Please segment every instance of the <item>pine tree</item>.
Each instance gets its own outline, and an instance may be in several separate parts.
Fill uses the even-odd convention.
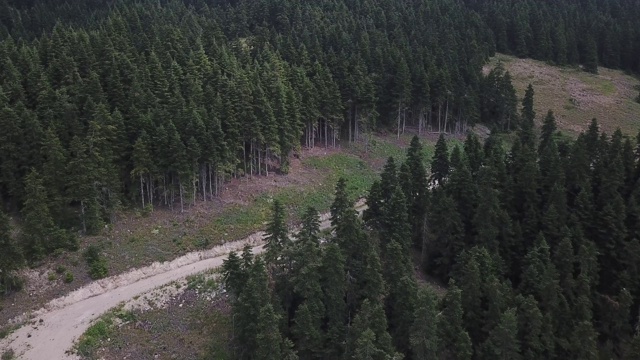
[[[19,288],[19,282],[13,273],[14,271],[19,269],[23,262],[21,250],[13,240],[11,234],[11,228],[8,216],[0,208],[0,249],[3,249],[0,253],[0,293],[8,294],[10,292]]]
[[[548,358],[553,354],[547,346],[547,339],[552,338],[552,334],[544,333],[550,328],[544,324],[545,319],[539,308],[535,299],[531,294],[525,297],[519,296],[518,319],[518,334],[521,345],[521,352],[523,360],[531,360],[544,358]]]
[[[385,309],[389,323],[389,331],[392,336],[395,347],[402,353],[408,353],[410,349],[409,339],[416,305],[417,286],[414,276],[408,249],[403,247],[397,241],[393,240],[386,245],[385,252],[384,272],[385,274],[384,280],[388,286],[388,293],[385,299]]]
[[[488,359],[518,360],[522,358],[520,354],[520,344],[517,335],[517,322],[516,309],[512,308],[503,313],[500,317],[498,325],[490,332],[488,340],[483,345],[482,357]]]
[[[343,342],[346,335],[347,306],[346,302],[347,280],[347,276],[345,273],[345,258],[336,244],[331,243],[325,248],[322,260],[322,265],[319,271],[321,276],[321,281],[323,293],[323,303],[325,307],[326,334],[325,345],[324,349],[327,357],[332,358],[340,356],[344,351],[344,346]]]
[[[332,204],[330,209],[331,213],[331,225],[337,230],[343,218],[349,214],[352,210],[353,204],[348,195],[346,186],[347,186],[346,180],[344,178],[340,178],[337,183],[335,192],[334,201]]]
[[[233,333],[237,341],[236,345],[239,349],[238,356],[242,359],[280,359],[281,353],[281,344],[282,340],[278,326],[279,319],[270,302],[267,275],[264,264],[261,259],[257,258],[250,268],[246,285],[242,290],[233,308],[235,319]]]
[[[25,180],[25,191],[26,199],[22,212],[23,219],[22,245],[28,258],[32,260],[42,260],[46,254],[55,249],[64,247],[64,232],[55,226],[50,212],[48,206],[48,196],[41,177],[36,170],[32,170]]]
[[[431,183],[435,185],[442,185],[449,174],[449,153],[447,148],[447,144],[443,134],[440,135],[436,144],[435,151],[431,164]]]
[[[356,358],[365,354],[372,354],[374,359],[387,359],[395,355],[395,351],[392,344],[392,339],[387,330],[387,320],[382,305],[378,302],[373,302],[370,298],[363,301],[361,306],[353,320],[349,330],[349,338],[347,341],[347,356]]]
[[[227,291],[237,298],[246,284],[249,269],[245,266],[251,264],[243,264],[242,260],[235,251],[230,251],[228,258],[223,261],[222,272],[225,287]]]
[[[448,290],[443,302],[444,309],[438,319],[437,327],[440,341],[438,354],[445,358],[458,360],[471,359],[473,354],[471,339],[464,327],[463,320],[463,310],[461,300],[461,291],[455,284],[455,282],[451,282]]]
[[[582,62],[584,71],[589,72],[594,74],[598,74],[598,49],[597,42],[592,34],[587,34],[585,40],[584,48],[585,46]]]
[[[412,237],[414,246],[419,248],[423,245],[426,230],[425,229],[428,195],[428,177],[427,179],[423,148],[418,137],[414,136],[407,151],[407,157],[404,164],[409,171],[406,181],[403,186],[409,214],[408,220],[412,228]]]
[[[289,246],[290,242],[286,222],[286,217],[284,208],[281,202],[277,199],[273,201],[272,210],[272,216],[271,221],[267,224],[267,228],[265,232],[265,237],[266,259],[269,264],[278,264],[278,259],[282,254],[283,250]]]
[[[557,130],[557,126],[554,114],[552,110],[549,110],[543,122],[540,139],[539,149],[540,153],[552,140]]]
[[[441,279],[446,280],[453,267],[454,259],[464,248],[464,226],[453,199],[442,190],[438,189],[433,194],[428,215],[430,234],[423,250],[423,266]]]
[[[438,358],[438,352],[439,344],[437,322],[438,313],[437,306],[437,297],[429,287],[425,287],[420,289],[418,293],[418,299],[412,328],[409,340],[411,345],[411,352],[414,360],[425,360]]]
[[[533,128],[536,115],[534,108],[534,97],[535,93],[532,85],[529,84],[525,92],[524,97],[522,101],[522,109],[521,111],[523,124],[522,122],[522,127]]]

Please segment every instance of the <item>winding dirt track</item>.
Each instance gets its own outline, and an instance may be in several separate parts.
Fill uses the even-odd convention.
[[[0,355],[11,347],[19,359],[34,360],[77,359],[77,357],[69,352],[76,339],[85,332],[93,320],[117,305],[130,299],[177,280],[220,266],[228,253],[232,250],[240,250],[247,244],[252,245],[254,255],[263,251],[262,239],[265,233],[257,232],[242,240],[224,244],[205,251],[189,253],[170,262],[157,263],[119,275],[93,282],[63,297],[53,300],[34,314],[32,320],[6,338],[0,341]],[[330,227],[329,214],[322,214],[321,219],[321,230]],[[365,208],[363,201],[359,201],[356,207],[360,214]]]

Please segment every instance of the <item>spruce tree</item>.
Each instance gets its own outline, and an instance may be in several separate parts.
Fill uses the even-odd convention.
[[[520,343],[517,337],[517,322],[516,309],[512,308],[504,312],[500,317],[498,325],[490,332],[488,340],[483,345],[482,354],[482,358],[489,359],[516,360],[522,359],[520,352]]]
[[[423,244],[425,236],[425,228],[428,197],[428,177],[427,179],[423,148],[418,137],[414,136],[407,151],[407,157],[404,164],[409,171],[407,179],[403,184],[408,210],[408,219],[412,229],[412,237],[414,246],[420,248]]]
[[[463,310],[461,300],[461,290],[456,286],[455,282],[452,281],[443,301],[443,309],[441,314],[438,318],[437,326],[439,338],[439,352],[440,356],[448,359],[463,360],[468,360],[472,358],[473,352],[471,340],[467,332],[464,327],[463,316]]]
[[[387,320],[381,303],[370,299],[367,299],[363,301],[361,306],[354,318],[349,329],[349,337],[347,340],[347,356],[355,358],[365,353],[374,354],[372,359],[388,359],[396,354],[392,343],[392,339],[387,330]]]
[[[322,301],[325,307],[325,318],[326,325],[325,346],[324,346],[326,357],[331,358],[341,356],[344,351],[344,339],[346,335],[347,306],[346,302],[347,282],[347,275],[345,272],[345,258],[340,249],[336,244],[330,243],[323,251],[322,265],[319,271],[321,276],[321,281],[323,293],[322,297]]]
[[[55,249],[65,247],[65,232],[54,225],[52,217],[48,207],[48,196],[41,177],[36,170],[32,170],[25,180],[25,190],[26,200],[22,210],[23,222],[23,230],[21,235],[22,241],[26,256],[31,260],[42,260],[47,254]]]
[[[533,128],[536,115],[534,108],[534,98],[535,92],[532,85],[529,84],[525,92],[524,97],[522,101],[522,108],[521,112],[522,116],[522,127]]]
[[[435,152],[431,164],[431,183],[435,185],[442,185],[449,174],[449,154],[444,134],[440,134],[437,142],[435,148]]]
[[[289,246],[290,240],[286,223],[286,217],[284,208],[281,202],[277,199],[273,201],[271,221],[267,224],[267,228],[265,232],[265,238],[266,258],[268,263],[272,264],[276,264],[277,260],[282,254],[283,250]]]
[[[8,216],[0,208],[0,249],[3,249],[0,253],[0,293],[7,294],[18,287],[19,282],[13,273],[16,269],[17,271],[22,264],[22,254],[20,249],[12,238],[11,232],[11,228]]]
[[[548,347],[547,339],[552,339],[553,334],[545,332],[550,328],[544,325],[545,319],[539,308],[536,300],[531,294],[525,297],[519,296],[518,303],[518,334],[520,341],[522,358],[525,360],[531,360],[544,358],[548,358],[553,355]]]
[[[423,360],[434,359],[438,357],[439,340],[438,335],[437,321],[438,313],[437,305],[438,305],[437,297],[429,287],[424,287],[419,290],[414,320],[409,340],[411,345],[411,353],[414,360]]]

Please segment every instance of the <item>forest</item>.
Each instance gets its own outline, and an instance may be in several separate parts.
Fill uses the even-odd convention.
[[[226,264],[226,280],[238,319],[236,344],[248,344],[235,352],[239,358],[329,358],[384,359],[391,358],[432,359],[640,358],[636,328],[640,299],[640,254],[638,189],[640,146],[620,133],[601,134],[596,121],[576,141],[557,134],[553,112],[538,117],[533,108],[533,86],[520,104],[508,73],[499,65],[484,75],[481,68],[496,51],[597,73],[599,65],[640,74],[640,2],[632,0],[416,0],[64,0],[0,0],[0,292],[20,287],[12,271],[56,252],[79,249],[78,234],[97,234],[123,210],[165,208],[181,212],[197,201],[211,201],[230,178],[288,172],[289,158],[303,148],[341,146],[368,139],[373,132],[463,134],[479,122],[492,130],[485,143],[471,135],[462,147],[448,148],[442,135],[433,159],[422,159],[419,140],[415,138],[402,165],[391,158],[367,199],[368,208],[360,221],[340,182],[332,210],[334,231],[326,239],[317,232],[317,214],[310,210],[295,243],[289,238],[279,206],[275,206],[266,258],[234,254]],[[449,288],[442,299],[415,280],[414,265]],[[513,144],[502,143],[499,133],[517,132]]]
[[[401,165],[390,157],[378,181],[371,186],[362,220],[347,195],[345,179],[338,182],[331,211],[332,232],[320,233],[318,214],[312,207],[306,212],[301,229],[290,238],[282,204],[274,202],[272,220],[268,225],[264,256],[254,256],[248,247],[242,254],[232,253],[223,265],[224,284],[233,304],[233,353],[237,359],[532,359],[640,359],[640,336],[638,317],[640,301],[640,216],[638,182],[640,175],[640,145],[617,132],[610,136],[599,131],[597,121],[573,143],[559,141],[553,112],[547,114],[539,137],[523,106],[523,125],[508,153],[500,139],[492,135],[483,146],[473,134],[462,145],[449,150],[442,136],[431,164],[431,175],[427,177],[420,140],[415,136]],[[417,280],[423,272],[447,286],[444,295],[434,292],[431,283]]]

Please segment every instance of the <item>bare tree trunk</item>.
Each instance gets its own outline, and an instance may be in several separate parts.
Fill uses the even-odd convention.
[[[180,201],[181,209],[181,213],[185,212],[184,211],[184,205],[183,192],[183,188],[182,183],[179,178],[178,180],[179,190]]]
[[[247,167],[246,150],[246,145],[243,141],[243,156],[244,170],[244,174],[242,175],[246,176],[247,174]]]
[[[139,177],[140,179],[140,187],[142,203],[142,207],[144,210],[145,206],[144,189],[143,177],[141,173]]]
[[[213,187],[212,189],[213,185],[214,179],[212,175],[212,165],[209,163],[207,166],[208,174],[209,182],[208,180],[209,189],[209,193],[212,198],[214,196]]]
[[[166,174],[167,173],[163,174],[163,189],[164,201],[164,205],[167,206],[168,204],[167,194],[166,181]]]
[[[398,140],[400,136],[400,123],[401,119],[400,116],[401,106],[401,102],[399,102],[398,105],[397,123],[397,136]]]
[[[83,231],[83,233],[85,233],[87,232],[85,214],[85,205],[83,200],[81,200],[81,219]]]
[[[250,147],[249,151],[250,157],[249,161],[250,163],[249,168],[250,166],[250,178],[254,177],[253,176],[253,166],[254,168],[253,159],[253,145],[254,141],[252,139],[250,142]]]
[[[202,189],[203,201],[206,202],[207,200],[206,191],[207,177],[206,168],[206,164],[202,164],[200,168],[201,185]]]
[[[151,176],[150,174],[148,177],[147,187],[147,191],[150,205],[153,207],[154,194],[155,192],[154,185],[154,181]]]
[[[446,134],[447,130],[448,114],[449,106],[449,102],[447,98],[446,104],[446,108],[444,124],[444,131]]]
[[[350,105],[350,114],[348,123],[349,129],[348,134],[349,138],[348,143],[351,144],[352,132],[351,126],[351,122],[353,117],[353,105]]]
[[[406,126],[406,109],[407,108],[403,109],[402,113],[403,121],[402,130],[402,134],[406,133],[405,132]]]
[[[328,120],[326,119],[324,119],[325,137],[325,148],[328,148]]]
[[[440,133],[442,132],[441,127],[441,103],[439,103],[438,106],[438,133]]]
[[[192,200],[190,204],[190,208],[191,206],[192,208],[195,203],[196,199],[197,186],[196,185],[197,181],[197,177],[196,176],[192,176],[192,187],[193,191],[192,196]]]

